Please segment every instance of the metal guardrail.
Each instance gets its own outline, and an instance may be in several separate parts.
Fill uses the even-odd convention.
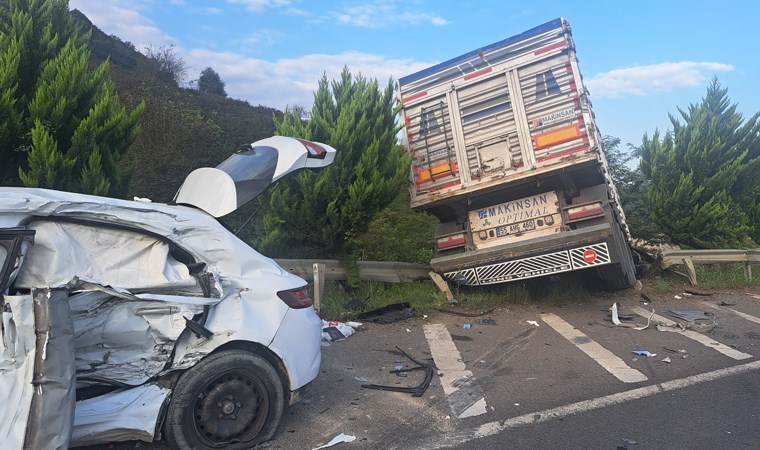
[[[358,261],[361,280],[376,281],[398,283],[425,279],[429,279],[430,266],[425,264],[377,261]],[[324,264],[324,280],[346,280],[348,276],[347,271],[340,261],[334,260],[294,259],[276,259],[275,261],[284,269],[305,279],[311,279],[314,274],[314,264]]]
[[[729,263],[745,263],[745,275],[749,281],[752,279],[752,274],[751,263],[760,263],[760,249],[745,249],[741,250],[727,249],[711,249],[709,250],[664,250],[661,254],[661,267],[665,269],[677,264],[682,264],[686,266],[688,270],[688,277],[692,285],[698,285],[694,263],[710,264]]]

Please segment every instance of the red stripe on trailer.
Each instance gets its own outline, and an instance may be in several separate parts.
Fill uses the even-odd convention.
[[[534,55],[537,56],[551,51],[560,48],[564,48],[565,46],[565,42],[563,41],[538,50],[534,52]]]
[[[572,67],[569,61],[568,63],[567,61],[566,66],[566,71],[568,74],[572,74]]]
[[[427,91],[423,91],[418,93],[417,93],[402,99],[402,103],[410,102],[416,99],[426,96],[428,93]]]
[[[472,73],[465,76],[464,77],[464,81],[467,81],[485,74],[492,72],[492,68],[490,67]]]
[[[574,97],[573,102],[574,100],[574,105],[575,109],[581,110],[580,109],[580,102],[579,97]]]
[[[444,189],[458,185],[462,182],[458,180],[448,183],[444,184],[440,186],[429,189],[429,192],[431,192],[439,190]]]
[[[548,160],[557,158],[580,152],[588,151],[589,146],[585,145],[586,146],[579,147],[565,151],[560,153],[554,154],[548,156],[537,160],[537,162],[542,162]]]

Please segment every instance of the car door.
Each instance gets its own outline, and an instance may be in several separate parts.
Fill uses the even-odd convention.
[[[74,341],[72,322],[68,306],[68,294],[66,289],[35,289],[15,293],[9,289],[22,264],[25,251],[33,241],[34,231],[18,228],[5,228],[0,230],[0,306],[3,315],[0,324],[1,345],[0,370],[0,440],[4,448],[31,448],[68,449],[74,419],[75,399]]]

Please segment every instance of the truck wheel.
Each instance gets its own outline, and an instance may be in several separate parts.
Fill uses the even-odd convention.
[[[276,371],[264,358],[249,352],[238,350],[228,350],[211,355],[185,372],[179,379],[173,391],[164,428],[167,442],[172,448],[193,449],[210,449],[222,447],[226,449],[247,449],[272,438],[281,420],[285,406],[283,385]]]
[[[630,248],[619,227],[614,226],[613,237],[611,243],[613,247],[612,251],[618,256],[619,262],[599,267],[597,271],[598,276],[601,278],[607,289],[614,290],[626,289],[633,286],[636,281],[636,270]]]

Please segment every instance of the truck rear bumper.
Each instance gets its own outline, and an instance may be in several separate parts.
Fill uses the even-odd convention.
[[[612,236],[612,229],[607,223],[589,227],[504,245],[436,258],[431,261],[432,270],[442,274],[446,279],[465,285],[480,285],[500,283],[529,278],[606,264],[613,262],[608,243]]]

